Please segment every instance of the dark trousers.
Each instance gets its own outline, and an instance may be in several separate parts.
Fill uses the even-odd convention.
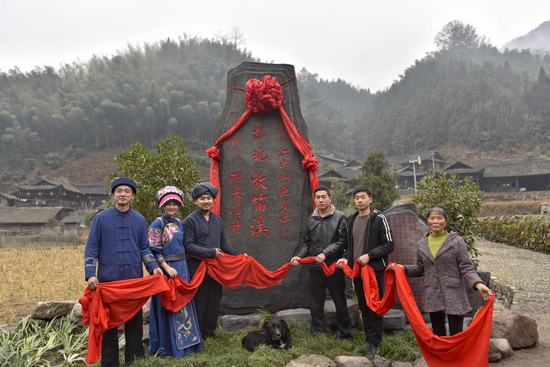
[[[375,346],[379,346],[382,342],[383,330],[383,316],[376,313],[367,306],[362,278],[358,277],[353,280],[360,310],[362,315],[362,319],[365,336],[365,341]],[[385,289],[384,272],[375,272],[379,290],[380,300],[383,297]]]
[[[205,277],[202,283],[199,287],[194,298],[198,321],[201,334],[203,338],[213,337],[217,324],[220,308],[223,286],[212,278],[208,279]]]
[[[464,316],[458,315],[448,315],[441,311],[439,312],[429,313],[432,326],[433,333],[438,336],[447,336],[445,322],[445,316],[447,316],[448,321],[449,325],[449,329],[450,337],[463,331],[463,324]]]
[[[311,315],[311,329],[312,333],[319,333],[323,332],[325,315],[324,314],[324,307],[326,296],[326,289],[328,289],[331,297],[335,305],[337,315],[336,322],[340,338],[351,338],[351,321],[347,307],[347,303],[345,293],[345,280],[343,271],[338,268],[332,276],[326,276],[323,271],[310,268],[309,275],[309,279],[310,285],[309,290],[309,303]]]
[[[125,364],[128,365],[132,363],[135,359],[144,357],[144,351],[142,342],[143,334],[143,318],[142,311],[141,309],[125,324],[125,338],[126,342],[125,351]],[[118,328],[113,328],[104,332],[103,335],[101,350],[101,367],[118,367],[119,365]]]

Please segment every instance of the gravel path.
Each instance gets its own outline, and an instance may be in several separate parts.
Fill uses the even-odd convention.
[[[528,314],[536,320],[539,334],[539,343],[531,348],[514,351],[514,355],[509,358],[494,363],[495,367],[536,366],[550,366],[550,255],[539,253],[502,244],[482,240],[477,242],[476,246],[481,253],[480,271],[487,271],[504,282],[515,287],[515,294],[512,309]]]
[[[508,284],[515,287],[515,294],[512,309],[529,312],[550,312],[550,255],[545,254],[487,241],[483,240],[476,242],[476,246],[481,253],[481,262],[478,270],[491,272],[491,276],[496,277]]]

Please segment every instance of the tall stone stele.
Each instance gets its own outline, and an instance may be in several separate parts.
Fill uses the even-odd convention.
[[[221,191],[221,216],[225,224],[225,233],[229,243],[240,252],[252,256],[268,270],[273,271],[289,261],[299,250],[303,240],[307,217],[312,213],[312,194],[308,171],[302,167],[302,156],[292,143],[278,109],[264,114],[254,113],[244,124],[218,146],[221,158],[219,162],[219,176]],[[292,65],[245,62],[228,72],[228,85],[226,106],[216,123],[213,138],[214,142],[234,125],[247,109],[244,90],[248,81],[252,79],[263,80],[266,75],[273,77],[282,85],[283,107],[300,134],[307,140],[307,127],[301,113],[295,71]],[[222,313],[243,314],[253,312],[262,307],[271,312],[292,308],[308,307],[308,276],[307,265],[292,268],[284,280],[276,286],[265,289],[255,289],[244,285],[236,290],[224,289],[222,304]]]

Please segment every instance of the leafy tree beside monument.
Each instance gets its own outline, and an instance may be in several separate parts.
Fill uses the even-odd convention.
[[[185,194],[184,202],[185,206],[182,210],[182,214],[186,216],[196,208],[189,194],[200,178],[194,162],[187,154],[187,149],[182,139],[177,136],[172,136],[156,143],[157,151],[154,155],[139,143],[135,143],[132,150],[119,153],[115,158],[118,170],[122,175],[132,178],[137,184],[139,189],[131,207],[142,214],[149,224],[160,215],[156,203],[155,194],[158,189],[167,185],[171,185],[181,188]],[[119,174],[113,173],[108,177],[109,181],[114,180]]]
[[[374,207],[381,211],[383,211],[390,208],[395,200],[399,198],[399,192],[397,188],[397,173],[393,173],[388,170],[389,164],[383,151],[379,149],[375,149],[370,152],[362,164],[362,174],[359,178],[359,183],[367,186],[372,190],[374,198]]]
[[[475,246],[476,232],[478,225],[478,220],[477,216],[481,207],[481,199],[484,193],[479,189],[479,185],[474,182],[472,177],[464,177],[460,183],[457,175],[449,175],[442,173],[440,177],[436,179],[432,169],[424,180],[418,183],[418,187],[422,192],[413,199],[420,214],[426,216],[429,209],[436,206],[444,209],[447,213],[450,225],[465,241],[473,262],[477,263],[476,257],[480,256]]]

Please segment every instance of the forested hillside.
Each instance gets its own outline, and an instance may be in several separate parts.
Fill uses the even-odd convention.
[[[204,152],[212,143],[213,126],[225,103],[227,71],[244,61],[257,61],[250,52],[241,50],[235,43],[183,36],[179,39],[128,47],[112,56],[96,56],[86,62],[67,64],[58,69],[44,67],[25,73],[16,69],[0,73],[0,185],[10,186],[25,179],[44,164],[53,170],[68,161],[103,150],[124,150],[137,141],[151,149],[158,140],[173,134],[182,135],[199,166],[207,167],[208,161]],[[529,152],[534,157],[545,158],[550,148],[550,56],[515,50],[500,51],[476,33],[474,27],[456,21],[448,23],[435,37],[438,50],[413,63],[388,89],[374,93],[358,88],[342,80],[327,81],[303,68],[297,73],[303,114],[309,128],[309,137],[316,152],[346,159],[363,159],[373,148],[381,148],[389,155],[398,155],[451,146],[482,152]]]
[[[249,52],[239,50],[233,42],[184,37],[177,40],[168,40],[153,44],[146,44],[142,47],[130,46],[111,57],[95,57],[83,63],[66,64],[59,70],[50,67],[38,68],[25,74],[16,69],[0,73],[0,182],[18,182],[27,176],[21,172],[29,172],[43,163],[53,169],[67,161],[100,150],[110,149],[119,150],[128,148],[136,141],[150,148],[157,141],[173,134],[182,135],[199,165],[208,165],[204,152],[212,143],[213,126],[225,103],[227,71],[244,61],[256,61]],[[307,117],[311,139],[327,151],[334,151],[342,157],[342,152],[334,148],[335,144],[345,145],[343,141],[335,142],[352,116],[361,115],[369,95],[367,91],[359,91],[341,80],[333,83],[325,82],[303,69],[298,76],[302,96],[303,112]],[[327,102],[323,95],[333,96],[346,107],[346,113]]]
[[[354,138],[364,137],[364,144],[355,146],[355,155],[362,157],[373,148],[383,148],[389,156],[437,148],[446,145],[455,145],[478,151],[497,150],[521,150],[527,147],[533,151],[548,152],[550,145],[550,79],[545,71],[550,71],[550,55],[535,55],[526,50],[506,50],[502,52],[475,33],[474,27],[451,21],[435,38],[440,50],[429,54],[409,67],[389,89],[375,95],[365,114],[350,127]],[[451,28],[462,27],[458,32]]]

